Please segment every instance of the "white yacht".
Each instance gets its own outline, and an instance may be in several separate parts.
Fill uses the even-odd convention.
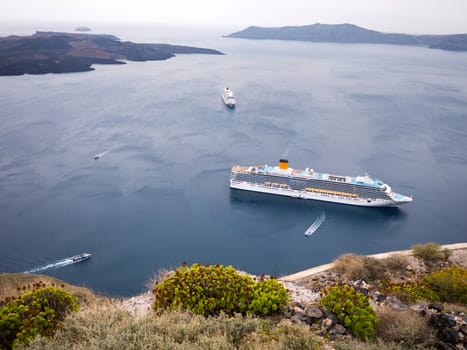
[[[236,99],[234,94],[232,90],[227,86],[222,90],[221,95],[223,100],[226,105],[231,108],[234,108],[236,104]]]

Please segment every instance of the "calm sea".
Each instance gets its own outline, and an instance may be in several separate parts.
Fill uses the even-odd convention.
[[[89,261],[46,272],[67,281],[90,287],[102,293],[125,296],[140,293],[154,272],[179,266],[183,261],[229,265],[253,273],[285,275],[330,261],[344,253],[368,254],[409,248],[413,244],[432,241],[444,244],[467,241],[467,54],[415,47],[222,39],[223,35],[243,28],[187,28],[118,26],[91,24],[95,33],[109,33],[134,42],[159,42],[215,48],[227,54],[223,56],[181,55],[169,60],[113,66],[97,65],[94,72],[0,78],[0,272],[19,272],[85,251],[94,254]],[[291,166],[344,175],[368,174],[389,183],[396,192],[413,196],[415,201],[398,209],[361,208],[232,191],[228,188],[231,165],[275,164],[279,158],[288,158]],[[75,25],[2,24],[0,34],[31,34],[36,30],[73,30]],[[232,111],[223,105],[219,91],[228,84],[237,95],[238,107]],[[311,237],[305,237],[304,232],[324,210],[327,219]],[[101,158],[94,161],[93,155],[105,152]]]

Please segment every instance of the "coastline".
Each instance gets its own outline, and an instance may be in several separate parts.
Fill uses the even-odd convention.
[[[318,266],[285,276],[279,278],[280,281],[287,282],[298,282],[309,277],[314,275],[328,270],[332,268],[334,264],[332,263],[322,265]],[[392,255],[413,256],[412,250],[401,250],[399,251],[394,251],[369,255],[366,256],[377,259],[387,258]],[[467,243],[456,243],[454,244],[440,245],[441,248],[446,249],[453,251],[465,250],[465,255],[467,255]]]
[[[306,303],[319,300],[319,293],[314,292],[306,288],[301,282],[315,275],[329,270],[334,266],[334,262],[314,267],[289,275],[278,278],[292,294],[292,300],[297,302]],[[132,297],[121,299],[119,305],[124,309],[128,311],[137,317],[145,316],[151,313],[151,306],[154,302],[154,296],[150,290],[141,294]],[[449,250],[458,255],[455,259],[460,261],[463,266],[467,266],[467,242],[443,245],[440,245],[441,248]],[[366,256],[378,259],[386,258],[392,255],[413,256],[412,250],[402,250],[398,251],[393,251],[369,255]]]

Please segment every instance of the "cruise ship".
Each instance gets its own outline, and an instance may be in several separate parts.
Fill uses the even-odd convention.
[[[222,90],[221,95],[223,100],[226,105],[231,108],[234,108],[236,104],[236,99],[232,90],[227,86]]]
[[[395,207],[412,201],[412,197],[403,195],[393,192],[390,186],[377,179],[373,179],[367,175],[351,177],[317,172],[307,167],[305,170],[289,168],[287,160],[281,159],[277,166],[260,165],[252,166],[243,166],[237,165],[232,167],[230,179],[230,187],[234,189],[259,192],[305,199],[317,200],[351,205],[373,207]]]

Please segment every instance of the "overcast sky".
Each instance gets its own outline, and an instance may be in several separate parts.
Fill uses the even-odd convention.
[[[249,25],[268,26],[302,25],[316,23],[352,23],[368,28],[388,32],[421,33],[431,34],[440,33],[467,33],[467,0],[124,0],[2,0],[0,16],[0,21],[69,21],[80,25],[84,25],[99,21],[152,23],[159,24],[182,24],[238,26],[240,30]]]

